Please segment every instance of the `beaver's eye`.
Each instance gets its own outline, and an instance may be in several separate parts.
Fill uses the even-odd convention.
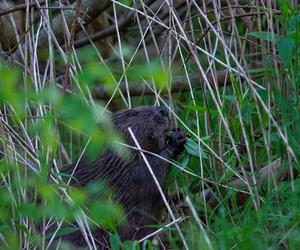
[[[138,116],[138,112],[134,110],[130,110],[132,111],[128,111],[130,112],[126,115],[129,117],[131,117]]]

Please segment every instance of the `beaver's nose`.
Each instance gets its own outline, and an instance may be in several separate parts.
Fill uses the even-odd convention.
[[[165,109],[167,108],[162,107],[158,107],[158,109],[157,109],[159,113],[163,116],[168,116],[169,114],[169,112]]]

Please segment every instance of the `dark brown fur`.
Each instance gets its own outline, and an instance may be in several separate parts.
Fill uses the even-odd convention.
[[[127,215],[127,222],[119,227],[119,233],[122,240],[137,240],[142,238],[154,230],[146,226],[152,224],[157,224],[163,207],[163,203],[157,187],[139,152],[132,150],[128,159],[123,159],[110,149],[102,153],[97,159],[89,161],[84,160],[79,163],[73,175],[78,181],[73,180],[71,184],[75,186],[84,186],[98,179],[104,179],[111,185],[116,192],[116,199],[123,207]],[[128,144],[135,146],[128,131],[129,126],[135,135],[142,149],[158,154],[165,158],[175,158],[182,150],[186,139],[184,134],[178,129],[172,132],[170,136],[166,137],[165,132],[170,129],[170,119],[169,114],[164,107],[148,106],[125,110],[114,113],[112,117],[113,123],[116,129],[123,134]],[[160,184],[163,186],[170,163],[150,154],[146,154],[147,159]],[[80,232],[65,235],[64,239],[70,241],[75,245],[82,246],[86,244],[84,239]],[[93,232],[95,239],[99,242],[99,246],[106,244],[103,230],[99,229]],[[71,166],[63,172],[69,173],[73,172],[75,166]]]

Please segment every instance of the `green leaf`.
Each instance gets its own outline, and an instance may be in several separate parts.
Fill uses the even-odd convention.
[[[292,8],[290,2],[287,0],[283,0],[279,1],[279,3],[280,9],[284,17],[288,18],[292,13]]]
[[[226,100],[232,104],[234,104],[236,101],[236,97],[232,95],[226,95],[224,96],[225,100]]]
[[[42,218],[43,214],[43,211],[40,210],[42,209],[35,204],[33,203],[23,203],[16,207],[17,214],[19,218],[30,217],[30,218],[38,221]]]
[[[81,98],[74,96],[65,96],[60,106],[58,107],[61,119],[67,124],[71,127],[78,131],[83,132],[88,135],[89,135],[93,132],[94,132],[97,127],[96,120],[93,114],[92,108],[85,103],[84,102]]]
[[[221,183],[227,182],[227,181],[231,180],[234,175],[234,173],[231,169],[227,168],[226,168],[225,172],[224,172],[219,181]],[[236,164],[236,160],[234,156],[232,156],[230,160],[230,166],[235,166]]]
[[[26,229],[28,228],[23,225],[18,223],[17,225],[16,223],[16,228],[17,228],[23,232],[27,234],[29,233],[28,229]]]
[[[37,123],[32,125],[33,127],[33,132],[38,135],[39,135],[41,142],[44,146],[46,148],[51,148],[53,152],[57,147],[58,146],[57,144],[59,140],[57,129],[56,129],[53,117],[52,117],[47,114],[43,119],[39,120],[38,121]]]
[[[99,83],[108,85],[112,85],[115,81],[111,72],[107,65],[98,63],[89,63],[83,70],[83,71],[77,74],[77,79],[78,79],[81,86],[84,86],[85,84],[90,85],[92,85],[98,82]]]
[[[294,40],[288,37],[284,38],[279,39],[277,43],[279,55],[282,61],[287,68],[291,65],[293,56],[294,54],[294,50],[295,44]]]
[[[242,93],[239,83],[235,77],[231,76],[231,78],[232,84],[235,90],[237,99],[240,104],[242,103],[243,96]]]
[[[241,113],[244,121],[248,124],[250,123],[251,119],[250,120],[252,112],[255,110],[255,105],[251,103],[248,103],[244,105],[243,106],[241,110]]]
[[[288,25],[288,33],[289,33],[296,30],[298,25],[300,22],[300,14],[294,16],[289,20]]]
[[[79,228],[73,227],[62,227],[64,228],[60,228],[56,234],[56,237],[62,236],[67,234],[75,232],[80,230]],[[52,235],[53,236],[55,232],[55,230],[50,232],[46,235],[46,239],[51,239]]]
[[[137,250],[141,249],[139,247],[139,245],[137,241],[126,241],[122,243],[122,248],[120,249],[125,250]]]
[[[159,88],[163,88],[166,87],[169,81],[169,77],[168,73],[162,66],[160,62],[156,61],[152,61],[152,62],[146,64],[132,65],[128,70],[127,75],[129,80],[134,81],[141,81],[142,79],[147,80],[151,80],[153,79],[155,83]]]
[[[110,229],[114,231],[115,232],[117,231],[117,227],[121,222],[124,218],[124,214],[120,205],[114,203],[112,199],[111,198],[106,200],[97,201],[93,204],[90,206],[91,216],[96,222],[98,222],[105,227]]]
[[[182,171],[177,167],[171,167],[169,171],[167,177],[167,181],[166,179],[165,185],[168,186],[172,183],[175,178],[181,175]],[[185,169],[190,161],[190,154],[186,153],[185,153],[183,157],[179,162],[181,167]]]
[[[120,238],[118,234],[116,233],[114,234],[112,234],[109,238],[110,245],[112,249],[113,250],[119,250],[120,248]]]
[[[25,111],[24,110],[26,97],[27,93],[25,94],[24,95],[24,90],[22,90],[18,84],[21,78],[21,71],[16,68],[0,67],[0,105],[1,105],[5,103],[9,103],[14,110],[16,112],[17,116],[23,116]]]
[[[75,181],[78,182],[78,179],[75,177],[69,174],[61,172],[60,173],[54,172],[52,172],[53,175],[58,176],[65,177],[67,180],[70,179]]]
[[[199,145],[191,139],[189,138],[187,138],[187,140],[184,146],[185,149],[188,154],[198,157],[200,157],[200,155],[201,153],[201,158],[205,159],[209,159],[208,158],[204,151],[200,148],[200,154],[199,153]]]
[[[190,110],[202,112],[205,113],[203,112],[208,112],[213,115],[218,115],[218,111],[213,109],[202,106],[196,105],[187,105],[184,107]]]
[[[256,37],[256,38],[266,40],[264,41],[272,42],[276,43],[277,40],[281,38],[280,36],[271,32],[268,32],[264,31],[262,32],[252,32],[248,33],[248,35]]]

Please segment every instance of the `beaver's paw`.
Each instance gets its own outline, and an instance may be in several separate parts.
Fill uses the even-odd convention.
[[[177,130],[172,131],[171,135],[169,137],[169,143],[168,143],[174,151],[175,154],[178,154],[182,152],[184,148],[184,143],[185,145],[187,138],[186,140],[186,135],[182,132],[180,128],[175,129]]]

